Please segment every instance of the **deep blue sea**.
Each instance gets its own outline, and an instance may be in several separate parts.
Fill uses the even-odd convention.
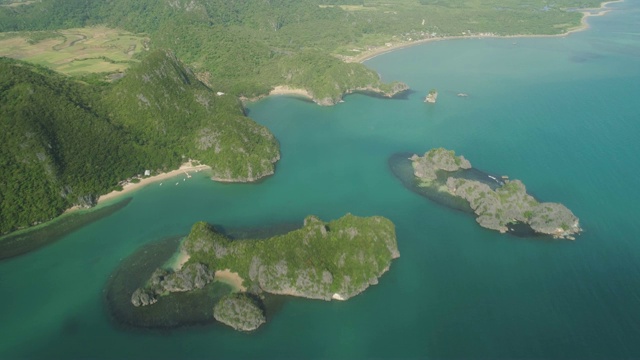
[[[611,4],[610,14],[589,18],[590,29],[566,37],[450,40],[411,47],[379,56],[365,62],[386,80],[404,81],[415,91],[407,99],[387,100],[358,95],[347,96],[344,103],[327,108],[287,96],[270,97],[249,106],[249,116],[271,129],[281,143],[282,156],[275,175],[258,184],[216,184],[201,173],[177,186],[150,185],[134,194],[132,202],[123,209],[31,254],[0,262],[0,358],[388,358],[531,358],[598,359],[640,358],[640,42],[640,1]],[[347,302],[327,302],[293,298],[285,302],[276,315],[254,334],[243,334],[218,324],[159,331],[124,328],[111,320],[104,301],[104,288],[111,274],[126,257],[148,242],[187,233],[194,222],[202,220],[228,227],[248,227],[301,221],[313,213],[328,221],[349,212],[360,216],[383,215],[395,223],[401,255],[376,285]],[[578,216],[585,231],[574,242],[519,238],[479,228],[472,216],[439,205],[408,190],[392,174],[386,160],[397,152],[421,153],[441,145],[464,155],[479,169],[520,179],[539,200],[564,203]],[[431,87],[439,90],[438,104],[425,104],[422,100]]]

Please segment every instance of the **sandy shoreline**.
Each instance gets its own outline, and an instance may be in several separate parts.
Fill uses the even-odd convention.
[[[173,271],[177,271],[181,269],[186,262],[190,259],[190,255],[180,246],[180,250],[169,260],[169,266]]]
[[[565,37],[573,33],[585,30],[589,28],[588,17],[603,16],[612,10],[607,8],[608,4],[623,2],[624,0],[605,1],[599,8],[586,8],[579,11],[583,14],[580,25],[561,34],[547,35],[542,34],[538,35],[533,35],[529,34],[523,35],[488,35],[484,34],[436,37],[407,42],[400,43],[389,46],[383,46],[368,50],[356,56],[343,58],[345,62],[356,62],[361,63],[383,54],[393,51],[421,44],[438,41],[461,39],[501,38],[534,38],[557,37]]]
[[[288,86],[276,86],[275,88],[270,91],[269,96],[274,95],[292,95],[304,97],[309,99],[313,99],[313,97],[310,93],[310,92],[304,89],[296,88],[292,88]]]
[[[122,190],[118,191],[114,191],[100,196],[97,202],[98,205],[107,201],[115,199],[140,189],[147,185],[174,177],[185,173],[185,179],[189,178],[192,172],[194,172],[211,169],[208,165],[194,165],[190,162],[186,162],[180,166],[180,168],[172,171],[140,179],[141,180],[137,183],[130,182],[124,185]],[[80,209],[77,205],[66,210],[65,213],[68,213]]]
[[[211,169],[206,165],[194,165],[190,162],[186,162],[180,166],[180,168],[172,171],[141,179],[139,183],[129,183],[123,186],[123,190],[119,191],[113,191],[107,194],[101,196],[98,200],[98,204],[121,196],[130,193],[143,187],[149,184],[168,179],[183,174],[187,175],[184,179],[190,177],[190,172],[205,170]]]
[[[231,286],[234,291],[246,292],[248,290],[242,284],[243,280],[238,273],[232,272],[228,269],[220,270],[216,271],[214,277],[214,281],[219,281],[227,284]]]

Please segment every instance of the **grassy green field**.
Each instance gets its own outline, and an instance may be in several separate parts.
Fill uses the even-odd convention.
[[[4,56],[27,61],[48,67],[54,70],[70,75],[79,75],[91,73],[111,73],[124,71],[131,63],[136,62],[134,55],[146,49],[149,40],[146,36],[104,27],[89,27],[56,31],[7,33],[0,34],[0,56]]]

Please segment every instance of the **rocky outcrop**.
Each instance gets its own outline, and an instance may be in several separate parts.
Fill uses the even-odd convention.
[[[436,103],[438,95],[438,93],[435,89],[431,89],[425,98],[424,102],[427,103]]]
[[[168,293],[179,292],[185,292],[197,289],[201,289],[213,280],[215,274],[206,265],[198,263],[194,263],[184,266],[179,271],[171,272],[160,268],[156,270],[143,288],[138,288],[132,295],[131,301],[134,306],[144,306],[151,305],[157,302],[158,297]]]
[[[235,293],[224,297],[213,307],[213,315],[216,320],[237,330],[244,331],[253,331],[266,322],[265,314],[261,303],[248,294],[243,294]]]
[[[489,186],[478,181],[449,177],[447,181],[447,187],[451,193],[468,201],[470,206],[478,216],[476,220],[483,227],[503,232],[507,232],[510,223],[519,222],[529,224],[534,231],[556,237],[567,237],[581,231],[578,218],[564,205],[556,203],[540,203],[527,193],[524,184],[518,180],[508,181],[494,191]]]
[[[375,95],[387,98],[393,98],[401,94],[410,89],[407,84],[400,82],[396,82],[389,84],[382,84],[382,86],[375,86],[371,85],[356,87],[347,90],[339,96],[335,97],[327,97],[319,98],[312,95],[312,101],[321,106],[331,106],[335,105],[343,100],[344,95],[356,93]]]
[[[82,196],[78,196],[76,204],[80,207],[83,208],[91,208],[97,205],[97,199],[98,197],[94,194],[87,194]]]
[[[136,289],[131,298],[132,304],[137,307],[151,305],[157,302],[157,296],[153,292],[140,288]]]
[[[273,175],[275,170],[274,164],[281,159],[279,152],[273,158],[268,160],[264,159],[260,162],[259,166],[256,170],[251,164],[246,164],[246,176],[234,176],[230,170],[226,169],[222,171],[211,169],[212,174],[211,179],[218,182],[237,183],[247,183],[256,182],[266,177]]]
[[[443,170],[449,172],[456,171],[462,169],[470,169],[471,165],[469,161],[462,156],[455,156],[455,152],[451,150],[447,150],[443,148],[437,148],[427,152],[421,157],[415,154],[410,158],[414,171],[415,176],[422,181],[431,181],[437,179],[437,170]]]

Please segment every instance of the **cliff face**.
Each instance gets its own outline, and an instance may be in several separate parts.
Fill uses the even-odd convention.
[[[264,240],[239,240],[231,241],[216,232],[204,223],[195,224],[191,233],[184,242],[184,249],[191,255],[191,261],[203,263],[214,269],[229,269],[240,274],[245,281],[258,287],[265,292],[328,300],[335,298],[347,299],[358,294],[372,284],[376,284],[380,276],[389,268],[391,260],[399,256],[393,224],[389,220],[379,217],[363,218],[347,215],[343,218],[327,223],[323,222],[315,217],[308,217],[303,228],[284,235]]]

